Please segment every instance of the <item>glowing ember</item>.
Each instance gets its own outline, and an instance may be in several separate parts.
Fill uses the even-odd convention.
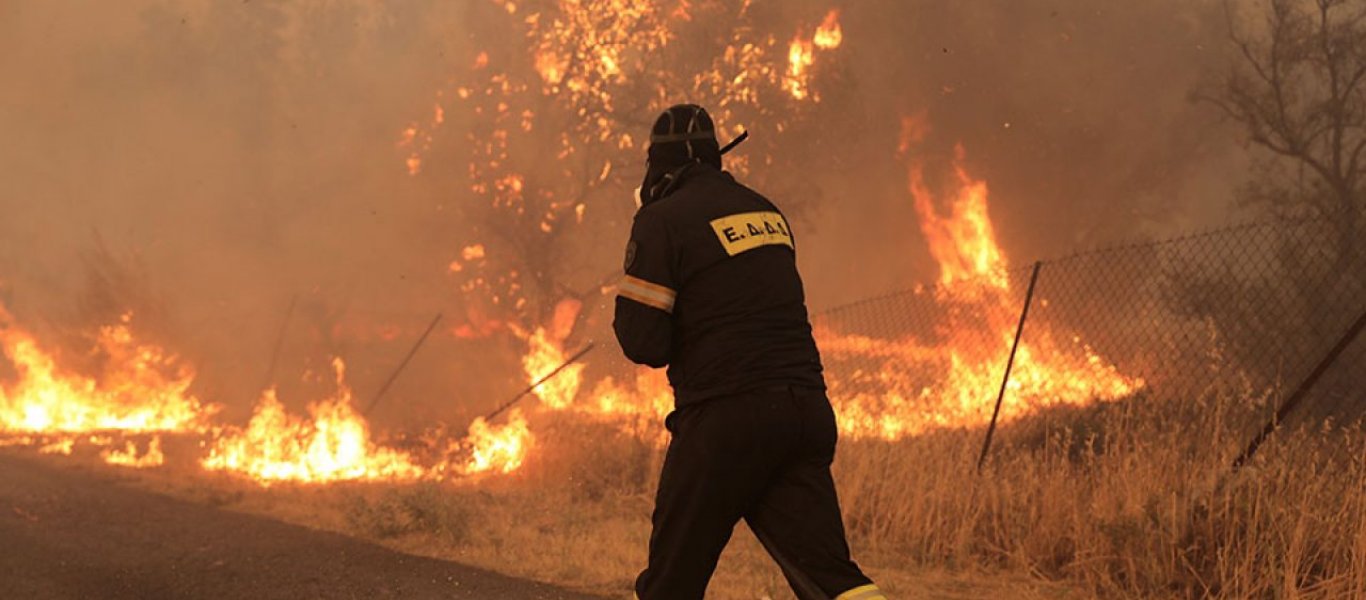
[[[839,9],[832,9],[827,15],[814,34],[812,40],[813,44],[818,48],[823,49],[832,49],[837,48],[841,45],[843,38],[842,30],[838,21],[839,13]]]
[[[125,315],[118,324],[101,328],[97,340],[97,354],[104,359],[101,377],[94,379],[61,371],[52,354],[43,350],[32,336],[18,327],[5,309],[0,306],[0,351],[13,365],[18,375],[17,381],[10,385],[0,385],[0,431],[42,433],[104,431],[199,431],[217,408],[204,406],[187,391],[193,379],[193,371],[178,364],[176,357],[155,346],[137,342],[130,331],[131,315]]]
[[[76,440],[74,437],[67,437],[43,445],[39,448],[39,452],[45,454],[54,454],[71,455],[73,451]]]
[[[245,475],[264,483],[276,481],[323,482],[344,480],[417,479],[426,474],[406,453],[379,447],[370,439],[367,423],[352,408],[352,394],[344,379],[345,366],[340,359],[334,359],[337,387],[337,396],[309,405],[309,419],[290,416],[271,389],[264,394],[245,430],[231,430],[221,435],[212,443],[209,454],[201,463],[206,469],[228,471]]]
[[[566,67],[565,62],[560,59],[553,51],[548,50],[544,50],[536,53],[535,64],[536,70],[540,73],[542,78],[547,85],[556,86],[563,80]]]
[[[161,448],[161,436],[155,436],[149,442],[145,453],[139,456],[136,445],[131,441],[126,442],[124,448],[107,450],[101,453],[102,458],[109,464],[137,468],[146,468],[160,466],[165,463],[165,457]]]
[[[15,437],[0,437],[0,447],[23,446],[30,446],[34,444],[36,440],[30,436],[19,436]]]

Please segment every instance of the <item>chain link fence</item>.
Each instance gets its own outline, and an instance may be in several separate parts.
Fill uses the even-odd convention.
[[[1366,309],[1366,240],[1359,241],[1361,215],[1340,219],[1281,220],[1243,225],[1163,241],[1115,247],[1042,261],[1005,402],[1005,415],[1061,404],[1087,404],[1096,399],[1189,400],[1215,387],[1247,397],[1245,413],[1237,416],[1249,431],[1259,427],[1324,359]],[[1029,266],[1010,269],[1006,286],[984,291],[961,282],[909,290],[830,309],[812,315],[825,358],[833,403],[873,394],[922,399],[910,410],[944,410],[945,397],[963,393],[951,387],[970,384],[969,400],[988,418],[997,395],[1033,268]],[[1318,424],[1329,418],[1341,423],[1366,417],[1366,337],[1364,333],[1334,360],[1288,421]],[[976,377],[963,377],[960,371],[975,368]]]

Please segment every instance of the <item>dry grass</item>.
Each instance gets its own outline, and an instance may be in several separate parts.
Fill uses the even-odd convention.
[[[982,431],[952,431],[895,442],[842,442],[835,468],[855,556],[892,594],[900,598],[1069,597],[1366,598],[1366,434],[1357,428],[1317,428],[1281,432],[1263,449],[1251,467],[1232,475],[1227,466],[1246,436],[1246,421],[1235,423],[1228,415],[1247,412],[1243,391],[1212,390],[1199,400],[1176,404],[1140,398],[1121,404],[1053,414],[1006,427],[984,473],[973,472]],[[406,551],[452,559],[504,572],[616,596],[629,595],[630,583],[644,561],[653,491],[661,454],[652,444],[610,426],[547,413],[540,418],[534,458],[517,473],[461,483],[403,485],[275,486],[264,490],[235,479],[166,469],[144,475],[145,482],[208,502],[373,539]],[[740,526],[711,587],[714,598],[790,598],[780,575],[749,533]]]
[[[1366,596],[1366,520],[1366,437],[1359,428],[1284,431],[1262,450],[1250,468],[1231,474],[1228,465],[1247,435],[1225,416],[1244,410],[1227,391],[1212,390],[1204,399],[1180,405],[1138,399],[1125,405],[1097,408],[1061,421],[1041,435],[1039,423],[1015,427],[1011,447],[1001,448],[980,476],[971,470],[981,434],[946,433],[889,445],[870,443],[846,444],[837,467],[847,518],[855,545],[904,556],[909,563],[1001,568],[1047,579],[1075,582],[1105,597],[1340,598]]]

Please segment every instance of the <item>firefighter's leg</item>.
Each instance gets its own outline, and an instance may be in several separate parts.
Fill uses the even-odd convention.
[[[753,403],[744,398],[725,398],[685,409],[675,416],[671,429],[673,433],[662,470],[652,522],[648,567],[636,580],[635,589],[640,600],[677,599],[701,599],[735,524],[761,492],[773,465],[764,463],[766,435],[755,433]]]
[[[794,396],[795,409],[803,415],[803,452],[774,479],[758,503],[745,517],[782,568],[796,594],[803,600],[834,598],[838,600],[872,600],[885,598],[850,557],[837,496],[829,468],[833,459],[836,434],[833,412],[822,394],[799,394]],[[820,592],[810,590],[813,582]]]

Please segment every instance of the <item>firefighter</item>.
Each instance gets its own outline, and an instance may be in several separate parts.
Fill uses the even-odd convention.
[[[614,329],[625,355],[634,362],[657,368],[667,366],[676,406],[664,422],[671,436],[657,491],[647,567],[634,582],[639,600],[701,598],[737,521],[744,519],[780,567],[799,599],[884,600],[882,593],[850,558],[830,467],[835,451],[837,432],[795,262],[795,239],[789,222],[770,200],[741,184],[721,168],[721,151],[708,112],[696,105],[676,105],[661,114],[652,127],[645,178],[636,196],[640,204],[626,249],[625,276],[616,299]]]

